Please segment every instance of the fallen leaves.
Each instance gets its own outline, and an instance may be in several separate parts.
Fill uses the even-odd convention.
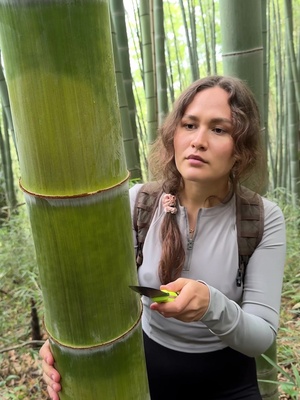
[[[11,350],[6,353],[1,355],[0,362],[1,360],[0,377],[0,396],[1,400],[11,399],[30,400],[36,399],[37,400],[48,399],[45,385],[42,379],[41,362],[37,350],[31,350],[28,352],[21,351]]]

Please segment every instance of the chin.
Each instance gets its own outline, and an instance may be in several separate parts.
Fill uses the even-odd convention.
[[[188,182],[192,182],[200,184],[210,185],[214,185],[215,188],[228,182],[229,177],[228,176],[224,177],[201,176],[195,176],[195,174],[184,174],[186,175],[182,175],[184,181]]]
[[[213,180],[207,177],[201,177],[190,174],[188,175],[182,175],[184,181],[186,181],[198,183],[206,183],[213,182]]]

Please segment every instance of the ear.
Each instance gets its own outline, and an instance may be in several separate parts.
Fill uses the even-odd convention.
[[[236,163],[238,163],[239,158],[235,153],[233,156],[232,169],[234,167]]]
[[[231,170],[231,171],[234,175],[236,170],[237,170],[240,163],[240,157],[236,155],[234,155],[233,160],[233,164]]]

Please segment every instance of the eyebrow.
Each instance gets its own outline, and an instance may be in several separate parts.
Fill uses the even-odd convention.
[[[215,118],[211,119],[210,123],[224,123],[232,125],[232,121],[230,119],[224,118],[218,117],[220,118]],[[199,121],[199,118],[193,115],[185,114],[184,114],[182,118],[187,118],[193,121]]]
[[[232,125],[232,121],[226,118],[214,118],[210,121],[214,123],[223,123],[221,122],[226,123]]]

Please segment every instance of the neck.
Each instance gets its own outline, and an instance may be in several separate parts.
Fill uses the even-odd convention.
[[[181,204],[187,207],[196,208],[209,208],[217,205],[221,203],[228,195],[230,191],[231,187],[229,182],[227,181],[219,185],[215,184],[216,185],[208,184],[210,185],[201,184],[201,185],[197,182],[186,181],[184,188],[180,194],[180,198]]]

